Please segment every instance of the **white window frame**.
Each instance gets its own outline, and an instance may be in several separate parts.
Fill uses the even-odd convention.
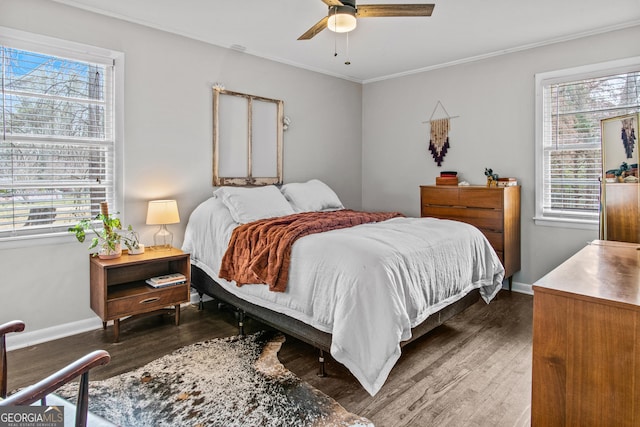
[[[636,71],[640,68],[640,56],[583,66],[535,74],[535,213],[534,220],[536,225],[593,230],[599,230],[599,218],[589,219],[582,219],[547,215],[543,212],[544,192],[544,148],[543,144],[544,110],[543,90],[546,85],[600,77]]]
[[[124,53],[112,50],[9,28],[0,26],[0,43],[17,49],[40,52],[46,54],[97,63],[110,63],[114,64],[113,81],[113,100],[114,142],[113,173],[114,181],[113,186],[115,206],[110,206],[110,211],[120,213],[120,217],[124,217],[124,187],[123,183],[124,171],[123,143],[124,139]],[[71,241],[76,238],[67,232],[53,232],[35,234],[19,235],[0,238],[0,249],[6,249],[61,243]]]

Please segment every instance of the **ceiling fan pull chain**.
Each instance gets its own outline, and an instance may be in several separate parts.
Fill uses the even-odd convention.
[[[349,48],[349,33],[346,33],[346,56],[347,60],[345,61],[345,65],[350,65],[351,63],[349,57],[350,59]]]

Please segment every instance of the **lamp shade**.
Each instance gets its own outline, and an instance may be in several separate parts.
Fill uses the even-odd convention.
[[[329,12],[327,26],[329,30],[340,33],[349,32],[356,28],[357,22],[354,8],[347,6],[332,6]]]
[[[180,223],[179,213],[176,200],[155,200],[153,201],[149,201],[146,222],[147,225],[170,224]]]

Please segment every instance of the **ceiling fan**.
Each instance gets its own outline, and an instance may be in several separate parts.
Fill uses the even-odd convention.
[[[328,14],[298,38],[298,40],[309,40],[326,28],[336,32],[349,32],[356,28],[356,18],[383,17],[431,16],[434,8],[434,4],[384,4],[362,5],[356,8],[356,0],[320,0],[328,6]]]

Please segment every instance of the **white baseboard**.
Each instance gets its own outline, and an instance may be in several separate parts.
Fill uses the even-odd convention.
[[[39,344],[45,342],[70,336],[77,334],[102,328],[102,321],[97,317],[89,319],[86,319],[32,331],[29,331],[29,325],[27,324],[24,332],[10,334],[6,336],[7,351],[14,350]],[[200,301],[197,293],[192,292],[191,297],[190,304],[196,304]],[[205,294],[203,298],[204,303],[212,299]],[[114,323],[109,320],[108,324]]]
[[[97,317],[89,319],[86,319],[36,330],[29,332],[29,325],[27,324],[24,332],[10,334],[6,336],[7,348],[8,351],[14,350],[73,335],[80,333],[102,328],[102,321]]]
[[[531,284],[522,283],[513,281],[515,282],[512,282],[512,291],[530,295],[533,295],[533,291],[532,286]],[[503,289],[507,289],[508,291],[508,282],[505,283],[507,284],[503,284]]]

